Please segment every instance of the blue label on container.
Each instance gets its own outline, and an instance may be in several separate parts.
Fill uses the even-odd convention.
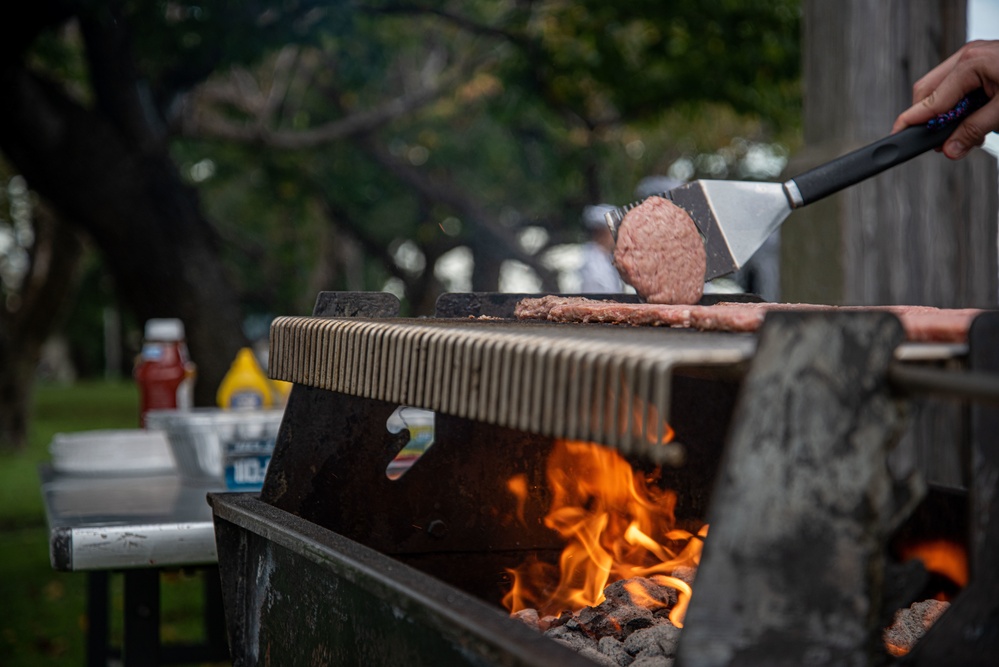
[[[275,444],[275,438],[255,440],[232,440],[224,443],[225,477],[226,488],[230,490],[248,491],[261,490]]]
[[[260,409],[263,405],[263,396],[257,391],[240,391],[232,394],[229,400],[228,408],[236,409]]]
[[[249,456],[232,459],[227,462],[225,472],[226,488],[230,490],[239,490],[243,491],[260,490],[263,484],[271,457],[270,455],[260,455],[258,456]]]

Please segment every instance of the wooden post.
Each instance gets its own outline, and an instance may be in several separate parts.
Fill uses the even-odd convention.
[[[993,306],[998,302],[996,235],[998,202],[996,160],[980,150],[956,163],[933,151],[850,188],[824,202],[795,212],[782,231],[784,280],[781,287],[786,301],[820,300],[827,303],[881,304],[902,303],[950,307]],[[911,103],[911,84],[966,41],[966,3],[962,0],[847,0],[835,3],[805,0],[803,25],[804,149],[791,163],[795,173],[888,134],[894,117]]]
[[[968,158],[954,162],[933,151],[823,201],[795,212],[782,228],[782,294],[785,301],[842,304],[908,304],[947,307],[995,307],[997,303],[997,235],[999,199],[995,158],[976,150]],[[896,115],[911,104],[911,86],[917,79],[960,47],[966,36],[966,2],[962,0],[846,0],[836,3],[806,0],[803,4],[804,149],[790,163],[792,175],[886,135]],[[904,447],[935,484],[963,487],[959,462],[952,454],[960,434],[959,413],[952,405],[924,405],[913,427],[913,445]]]

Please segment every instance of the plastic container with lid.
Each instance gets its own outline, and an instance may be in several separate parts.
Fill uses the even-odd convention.
[[[161,430],[165,433],[179,473],[186,478],[215,481],[229,490],[259,490],[262,486],[273,451],[284,410],[229,410],[217,408],[194,408],[188,411],[168,410],[151,411],[148,416],[149,428]]]
[[[240,349],[220,385],[216,397],[218,407],[226,409],[267,409],[273,406],[272,385],[258,363],[251,348],[245,347]]]
[[[140,398],[140,423],[144,428],[146,412],[164,409],[187,410],[193,406],[193,387],[196,376],[196,366],[190,359],[186,344],[184,326],[181,320],[173,318],[155,318],[147,321],[144,330],[144,339],[140,356],[136,365],[134,376],[139,388]]]

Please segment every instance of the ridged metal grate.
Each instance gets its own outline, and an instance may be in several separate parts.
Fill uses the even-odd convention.
[[[662,445],[667,437],[672,374],[674,367],[727,367],[750,358],[756,343],[750,336],[714,335],[677,330],[561,325],[473,320],[435,320],[293,317],[279,317],[272,324],[269,368],[273,378],[352,395],[429,409],[460,417],[555,437],[595,441],[660,462],[675,462],[679,448]]]

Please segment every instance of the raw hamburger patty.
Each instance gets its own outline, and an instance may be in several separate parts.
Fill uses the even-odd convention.
[[[652,196],[627,213],[619,227],[614,254],[614,262],[623,279],[629,284],[649,303],[666,304],[696,304],[702,296],[706,266],[706,256],[702,239],[692,219],[683,209],[660,197]]]
[[[569,322],[630,324],[638,326],[668,326],[689,327],[691,322],[690,317],[691,309],[698,306],[639,303],[627,304],[603,300],[594,300],[582,297],[568,297],[546,296],[538,298],[527,298],[520,301],[515,308],[515,316],[519,319],[544,319],[557,322]]]
[[[570,297],[550,295],[534,298],[525,298],[519,301],[515,306],[514,315],[519,319],[548,319],[549,313],[553,306],[576,302],[593,304],[594,303],[610,303],[605,301],[597,301],[581,297]]]
[[[691,313],[691,327],[707,331],[736,331],[751,332],[757,330],[762,323],[767,312],[780,310],[801,312],[814,311],[881,311],[893,313],[899,318],[906,333],[907,340],[914,342],[966,342],[968,328],[975,317],[981,313],[982,309],[946,309],[924,306],[835,306],[810,304],[740,303],[723,302],[711,307],[701,307]]]
[[[767,312],[780,310],[801,312],[818,311],[886,311],[898,316],[906,333],[907,340],[915,342],[965,342],[971,321],[983,311],[979,309],[945,309],[923,306],[839,306],[804,304],[722,302],[711,306],[692,305],[628,304],[593,300],[577,297],[544,297],[544,299],[526,299],[522,301],[544,302],[543,306],[534,304],[532,317],[561,322],[592,322],[652,326],[688,327],[706,331],[755,332],[760,327]]]

